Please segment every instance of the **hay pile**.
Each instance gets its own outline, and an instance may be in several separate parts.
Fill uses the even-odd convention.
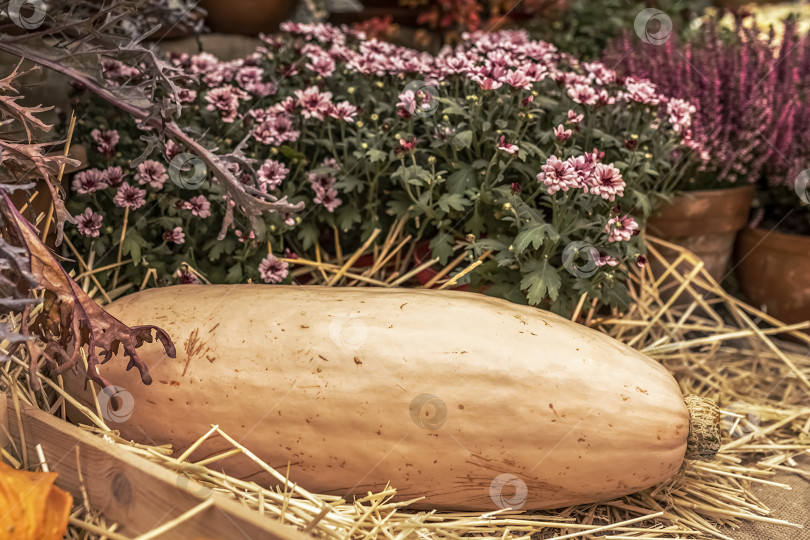
[[[660,275],[653,275],[653,263],[632,277],[630,287],[635,303],[626,313],[604,314],[598,307],[581,301],[571,318],[605,332],[662,362],[676,377],[685,393],[696,393],[716,400],[723,410],[724,444],[713,462],[688,462],[679,475],[665,484],[616,500],[537,513],[503,510],[484,514],[410,511],[407,502],[392,503],[396,485],[354,501],[307,492],[283,471],[274,470],[216,426],[201,436],[199,444],[209,437],[221,437],[231,442],[232,450],[193,464],[186,460],[197,444],[173,458],[169,448],[138,445],[122,440],[106,424],[99,410],[86,410],[86,429],[189,479],[189,490],[200,497],[202,509],[211,490],[222,492],[263,514],[322,538],[555,538],[662,539],[733,538],[728,531],[755,520],[780,525],[790,534],[801,526],[784,520],[758,500],[751,488],[758,484],[790,489],[772,479],[776,473],[788,472],[810,479],[810,470],[799,463],[810,454],[810,336],[802,332],[810,323],[787,326],[727,294],[702,268],[702,262],[689,252],[649,237],[650,259],[667,269]],[[295,278],[335,286],[399,286],[411,284],[415,274],[437,261],[428,261],[412,270],[413,240],[401,236],[402,221],[374,248],[374,237],[358,251],[346,257],[336,245],[337,256],[326,261],[319,252],[316,260],[289,259]],[[44,390],[36,396],[27,388],[23,357],[0,367],[0,389],[61,416],[66,402],[74,402],[58,384],[43,377]],[[218,459],[242,452],[274,475],[277,485],[261,486],[229,477],[215,470]],[[79,501],[71,520],[69,538],[105,538],[125,540],[105,519]],[[478,260],[458,272],[465,259],[462,255],[435,276],[429,286],[451,287],[460,274],[474,270]],[[679,251],[677,261],[664,261],[658,250],[662,246]],[[356,262],[369,251],[376,255],[368,267],[357,267]],[[20,467],[23,457],[4,453],[3,458]],[[169,531],[176,522],[169,522],[146,537]],[[83,279],[99,271],[89,266],[83,270]],[[83,280],[101,298],[109,295]],[[777,335],[794,341],[777,341]],[[195,519],[193,513],[180,519]]]

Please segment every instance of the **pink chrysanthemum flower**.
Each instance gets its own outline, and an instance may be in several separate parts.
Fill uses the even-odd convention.
[[[487,77],[474,76],[472,78],[482,89],[487,90],[495,90],[501,87],[503,83],[494,79]]]
[[[324,120],[324,115],[328,113],[331,104],[332,92],[325,92],[321,93],[315,85],[304,90],[295,90],[294,94],[297,100],[298,106],[301,107],[301,114],[305,119],[314,118],[320,120]]]
[[[217,111],[222,121],[226,123],[233,123],[237,116],[240,99],[248,99],[249,95],[237,88],[229,85],[214,88],[206,94],[205,99],[208,104],[205,108],[210,111]]]
[[[286,141],[295,142],[300,135],[299,131],[295,130],[291,119],[285,113],[278,115],[269,115],[255,128],[253,134],[254,138],[263,144],[275,146],[281,145]]]
[[[399,102],[395,105],[402,110],[406,111],[409,114],[413,114],[415,111],[417,106],[415,93],[411,90],[407,90],[399,94]]]
[[[73,190],[80,194],[90,194],[101,189],[108,187],[105,177],[103,172],[97,169],[89,169],[75,174],[72,183]]]
[[[173,276],[179,284],[199,284],[200,282],[199,278],[196,275],[185,268],[179,268],[174,272]]]
[[[545,184],[549,194],[553,194],[560,190],[567,191],[571,188],[579,186],[578,176],[571,164],[552,155],[541,168],[542,172],[537,175],[537,181]]]
[[[134,210],[144,205],[145,199],[146,191],[138,188],[134,186],[130,186],[127,182],[123,182],[117,191],[113,201],[118,207],[127,207]]]
[[[260,187],[265,192],[275,189],[280,185],[290,171],[283,163],[268,158],[260,167],[257,175]]]
[[[358,108],[347,101],[343,101],[331,106],[328,113],[331,117],[351,123],[353,123],[355,117],[358,111]]]
[[[576,83],[569,87],[567,91],[568,96],[575,102],[586,105],[596,105],[598,102],[598,95],[594,88],[588,85]]]
[[[191,56],[190,61],[191,69],[192,73],[199,74],[203,74],[213,70],[219,66],[220,62],[216,57],[209,53],[204,52],[197,55]]]
[[[648,264],[648,260],[646,256],[642,255],[638,255],[636,261],[636,263],[639,268],[643,268]]]
[[[246,234],[240,230],[236,229],[234,233],[240,243],[250,242],[255,239],[255,235],[254,231],[250,231]]]
[[[264,72],[261,68],[254,66],[243,66],[235,74],[234,79],[239,86],[245,90],[251,92],[258,86],[261,85]]]
[[[168,178],[167,172],[165,166],[154,160],[146,160],[137,166],[137,171],[135,178],[140,185],[148,184],[151,188],[160,189]]]
[[[399,150],[402,152],[411,152],[416,148],[418,141],[415,137],[409,141],[404,139],[399,139],[400,146]]]
[[[185,235],[183,231],[182,227],[176,227],[170,231],[165,231],[163,234],[163,239],[166,243],[170,243],[179,245],[185,243]]]
[[[120,139],[117,130],[107,130],[103,131],[98,129],[93,129],[91,132],[91,136],[94,141],[94,148],[99,152],[106,156],[110,157],[115,154],[115,148]]]
[[[171,162],[173,158],[180,154],[182,150],[180,146],[172,140],[167,140],[165,148],[165,153],[167,161]]]
[[[611,266],[617,266],[619,261],[615,258],[605,253],[600,251],[596,257],[594,258],[594,262],[597,266],[601,267],[606,265]]]
[[[566,129],[561,123],[557,127],[553,128],[554,135],[558,141],[563,142],[567,141],[572,135],[572,129]]]
[[[342,204],[342,200],[338,196],[338,192],[334,187],[327,189],[315,190],[316,194],[313,200],[314,202],[322,205],[331,213]]]
[[[210,216],[210,203],[204,195],[200,195],[190,199],[190,200],[184,203],[183,208],[191,211],[192,215],[204,219]]]
[[[123,82],[127,82],[140,76],[140,70],[136,68],[127,65],[117,60],[111,59],[102,59],[101,63],[102,67],[103,77],[109,81],[115,84]]]
[[[628,78],[625,83],[626,92],[624,95],[627,99],[641,103],[652,105],[659,105],[660,99],[656,92],[656,86],[652,83],[648,81],[639,79]]]
[[[615,82],[617,78],[616,72],[614,70],[606,68],[603,63],[597,62],[592,63],[582,63],[585,69],[589,74],[588,79],[599,85],[606,85]]]
[[[516,153],[519,151],[519,147],[516,145],[508,143],[506,139],[505,135],[502,135],[499,140],[498,145],[498,149],[507,153],[511,155]]]
[[[577,187],[584,187],[588,184],[588,180],[593,170],[595,164],[593,160],[589,158],[587,153],[586,155],[574,156],[569,157],[566,161],[568,162],[576,173],[577,177]]]
[[[313,71],[322,77],[327,78],[331,76],[335,70],[335,61],[327,55],[321,54],[311,60],[305,67],[310,70]]]
[[[109,187],[119,187],[124,180],[125,175],[121,167],[117,166],[109,167],[103,171],[103,175],[105,183]]]
[[[322,163],[322,167],[326,167],[331,169],[336,172],[341,170],[342,166],[335,158],[325,158]]]
[[[667,113],[669,116],[669,121],[673,126],[674,131],[686,133],[691,125],[691,117],[696,111],[696,107],[687,101],[680,99],[670,99],[667,104]]]
[[[573,124],[577,124],[581,122],[584,118],[584,114],[579,114],[572,110],[569,110],[567,114],[567,122]]]
[[[518,69],[518,70],[508,72],[501,80],[514,88],[518,88],[526,90],[531,90],[532,81],[528,78],[523,70]]]
[[[195,90],[183,88],[179,88],[177,93],[178,99],[181,103],[192,103],[196,100],[197,94]]]
[[[607,200],[614,201],[616,196],[623,196],[623,192],[625,185],[620,171],[611,164],[607,164],[597,163],[587,181],[586,190]]]
[[[626,215],[621,217],[611,217],[608,221],[604,230],[609,234],[609,242],[627,241],[632,237],[639,228],[638,223],[630,216]]]
[[[281,283],[289,274],[288,268],[289,264],[285,261],[280,260],[270,252],[260,263],[258,269],[261,279],[266,283]]]
[[[77,226],[80,234],[90,237],[98,237],[103,218],[100,214],[96,213],[89,207],[84,210],[84,212],[76,216]]]

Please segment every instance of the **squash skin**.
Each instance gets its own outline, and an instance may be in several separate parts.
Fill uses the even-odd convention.
[[[389,481],[397,490],[397,500],[425,497],[414,508],[492,511],[504,506],[526,509],[545,509],[609,499],[647,488],[676,474],[684,459],[690,418],[677,382],[660,364],[604,335],[547,312],[472,293],[429,290],[246,285],[184,285],[144,291],[115,301],[107,310],[127,324],[157,324],[171,336],[178,350],[177,359],[168,359],[159,343],[146,344],[139,350],[155,381],[150,387],[142,384],[136,370],[126,372],[124,359],[117,356],[100,368],[104,376],[134,396],[132,414],[125,422],[110,425],[125,437],[144,443],[172,444],[179,453],[215,424],[281,472],[290,464],[290,478],[310,491],[347,496],[382,490]],[[242,457],[226,459],[213,465],[237,477],[266,481],[258,466]],[[65,384],[87,404],[93,399],[79,378],[69,377]],[[212,444],[205,455],[228,446]]]

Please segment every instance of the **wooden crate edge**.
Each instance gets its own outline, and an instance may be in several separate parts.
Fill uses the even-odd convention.
[[[193,491],[179,475],[90,434],[41,410],[19,402],[21,418],[29,457],[35,456],[35,444],[41,444],[50,469],[60,474],[55,484],[80,499],[82,495],[78,461],[81,461],[81,471],[90,505],[104,514],[107,519],[121,524],[121,533],[133,535],[145,533],[199,505],[203,500],[194,496]],[[171,529],[166,537],[182,539],[218,538],[233,539],[303,540],[310,537],[296,529],[260,515],[219,493],[212,493],[213,504],[191,520],[183,522]],[[0,443],[7,445],[9,441],[3,441],[6,431],[19,449],[22,443],[13,399],[0,392]]]

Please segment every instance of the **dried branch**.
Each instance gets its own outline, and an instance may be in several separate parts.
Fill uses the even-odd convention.
[[[219,155],[204,146],[177,123],[180,104],[177,94],[187,77],[141,43],[148,34],[157,31],[156,27],[147,28],[133,16],[143,6],[143,2],[122,1],[106,7],[87,1],[56,0],[49,3],[48,13],[40,27],[20,35],[0,35],[0,50],[32,61],[62,74],[133,117],[139,127],[150,137],[157,135],[160,140],[171,139],[199,157],[239,210],[247,216],[256,230],[261,230],[259,218],[264,212],[294,213],[303,210],[303,203],[291,204],[285,198],[279,199],[243,185],[227,167],[228,161],[242,161],[245,157],[235,153]],[[111,80],[105,76],[104,61],[121,62],[134,74],[125,80]],[[0,0],[0,10],[10,2]]]
[[[168,334],[157,326],[147,325],[129,327],[108,313],[100,306],[72,280],[41,240],[37,231],[16,209],[6,194],[2,193],[0,200],[0,213],[4,221],[3,233],[9,243],[25,250],[30,266],[30,273],[39,288],[46,291],[44,308],[34,321],[31,328],[48,343],[44,351],[37,345],[26,344],[30,352],[31,385],[34,389],[40,384],[35,375],[39,360],[43,358],[55,367],[54,373],[58,374],[77,367],[85,345],[88,361],[87,377],[105,387],[109,385],[98,370],[98,365],[107,361],[123,346],[123,353],[130,358],[127,369],[134,367],[138,369],[145,384],[151,384],[151,379],[147,366],[139,359],[136,349],[146,342],[153,342],[152,331],[162,343],[167,354],[174,359],[176,350]],[[24,317],[23,329],[28,330],[27,323]]]
[[[20,96],[15,86],[22,74],[19,63],[10,75],[0,80],[0,113],[8,123],[19,124],[26,133],[26,139],[14,140],[14,132],[6,132],[0,142],[0,164],[5,182],[0,184],[0,308],[5,312],[21,313],[20,330],[15,332],[7,325],[0,326],[0,338],[11,342],[10,353],[24,347],[28,354],[29,382],[33,390],[41,387],[37,374],[43,360],[57,374],[77,367],[82,351],[86,351],[88,359],[87,377],[103,386],[108,386],[98,370],[99,363],[105,362],[123,346],[124,354],[130,357],[128,368],[137,367],[145,384],[151,382],[147,367],[138,357],[136,349],[145,342],[152,342],[152,331],[162,343],[168,355],[175,357],[175,348],[168,335],[159,328],[149,325],[129,327],[110,315],[85,293],[70,277],[42,241],[36,228],[21,215],[8,196],[13,190],[34,188],[36,184],[22,182],[29,179],[44,180],[51,192],[60,234],[63,223],[72,219],[65,209],[61,195],[58,172],[63,165],[79,163],[65,156],[45,156],[44,151],[54,143],[34,142],[35,129],[45,134],[52,129],[36,115],[48,109],[43,107],[26,107],[19,103]],[[30,320],[32,306],[44,299],[44,306],[34,320]],[[43,291],[42,299],[34,297],[34,291]]]

